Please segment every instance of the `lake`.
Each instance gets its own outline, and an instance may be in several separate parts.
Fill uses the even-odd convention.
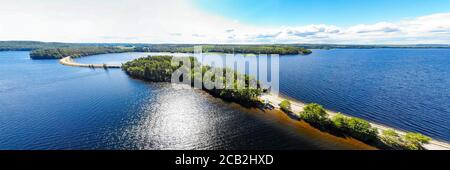
[[[212,97],[198,90],[173,88],[170,84],[158,83],[147,83],[130,78],[117,68],[108,70],[68,67],[60,65],[57,60],[30,60],[27,52],[0,52],[0,149],[349,149],[350,145],[322,138],[312,138],[309,132],[287,126],[265,113],[243,108]],[[346,49],[344,50],[315,50],[308,56],[293,55],[280,57],[280,85],[282,94],[301,101],[320,103],[329,109],[401,129],[419,132],[437,139],[450,141],[450,63],[450,49]],[[148,53],[124,53],[100,55],[76,59],[79,63],[121,63],[136,58],[148,55]],[[218,54],[207,54],[214,58]]]
[[[262,112],[243,108],[235,104],[223,102],[199,90],[174,88],[170,84],[160,83],[148,83],[130,78],[119,69],[113,69],[107,70],[70,67],[60,65],[57,60],[30,60],[27,52],[0,52],[0,149],[29,149],[33,150],[52,149],[97,149],[142,150],[165,149],[278,149],[355,149],[354,144],[343,142],[328,140],[326,135],[322,138],[314,138],[311,134],[311,130],[299,129],[281,122],[286,120],[277,119]],[[85,60],[100,61],[106,58],[119,61],[131,56],[138,57],[148,55],[141,53],[125,53],[93,56],[80,59],[80,63]]]

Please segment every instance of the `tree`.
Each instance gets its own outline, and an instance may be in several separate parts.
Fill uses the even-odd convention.
[[[341,114],[338,114],[332,118],[332,122],[335,128],[336,128],[342,132],[355,138],[365,142],[372,142],[378,139],[378,131],[377,129],[372,127],[370,123],[364,120],[357,118],[355,118],[347,117]]]
[[[285,112],[292,112],[291,107],[291,102],[287,100],[283,100],[279,105],[281,110]]]
[[[309,104],[304,107],[304,111],[299,114],[301,114],[301,118],[310,123],[315,123],[323,125],[327,120],[328,122],[328,115],[325,110],[322,106],[318,104],[312,103],[313,104]]]
[[[349,118],[345,116],[340,113],[339,113],[333,117],[331,121],[332,121],[336,128],[337,127],[339,129],[344,130],[342,131],[347,131],[348,129],[348,124]]]
[[[418,133],[410,133],[412,132],[408,133],[404,136],[405,142],[408,147],[413,150],[422,150],[424,149],[422,145],[425,144],[429,143],[431,140],[432,139],[428,137]]]
[[[245,105],[251,105],[256,103],[263,91],[259,83],[251,77],[244,75],[246,79],[245,84],[245,88],[237,88],[237,77],[241,77],[242,75],[229,69],[219,68],[214,68],[207,66],[202,66],[196,61],[194,57],[190,57],[193,68],[188,68],[182,67],[188,72],[192,82],[196,81],[202,84],[202,89],[211,94],[226,100],[233,101]],[[123,64],[122,69],[129,75],[133,77],[142,79],[153,82],[171,82],[172,74],[182,66],[173,66],[171,63],[173,56],[152,56],[150,57],[137,59]],[[226,89],[220,88],[206,88],[203,78],[211,69],[224,70],[224,74],[218,77],[213,78],[223,80],[224,84],[229,84],[231,88]],[[225,73],[232,75],[234,75],[234,79],[230,80],[225,79]],[[250,82],[257,82],[257,89],[250,88]],[[194,69],[194,66],[199,67],[199,69]],[[192,86],[195,84],[189,84]]]
[[[382,134],[380,137],[381,141],[390,147],[390,148],[395,149],[403,149],[405,148],[403,139],[401,137],[397,132],[391,129],[387,129],[389,130],[384,130],[383,129]]]
[[[42,49],[34,50],[30,53],[30,57],[33,59],[60,59],[64,57],[70,56],[73,58],[81,57],[85,56],[101,54],[114,53],[130,52],[134,50],[132,49],[124,49],[116,47],[102,47],[92,46],[78,47],[74,46],[76,47],[66,48]]]
[[[348,121],[348,131],[352,136],[365,142],[371,142],[375,141],[378,137],[378,131],[377,129],[372,127],[370,123],[364,120],[357,118],[350,118]]]

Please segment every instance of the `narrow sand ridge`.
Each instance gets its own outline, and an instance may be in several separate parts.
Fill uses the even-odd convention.
[[[64,65],[68,66],[77,67],[97,68],[121,68],[121,64],[83,64],[74,62],[74,61],[69,55],[68,57],[62,58],[59,62]]]

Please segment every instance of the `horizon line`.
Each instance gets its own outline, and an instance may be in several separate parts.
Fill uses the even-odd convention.
[[[177,42],[179,43],[173,42],[119,42],[74,42],[54,41],[50,41],[30,40],[0,40],[0,42],[26,42],[49,43],[54,43],[77,44],[148,44],[153,45],[151,44],[160,45],[350,45],[373,46],[414,46],[433,45],[450,46],[450,44],[428,43],[417,43],[411,44],[407,43],[403,44],[388,44],[390,43],[382,44],[378,43],[370,44],[371,43],[364,44],[354,43],[356,44],[346,43],[292,43],[183,43]]]

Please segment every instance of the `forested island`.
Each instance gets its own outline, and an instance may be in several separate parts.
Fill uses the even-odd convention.
[[[194,47],[190,46],[180,45],[182,46],[174,45],[156,45],[158,46],[144,47],[114,46],[82,46],[62,48],[47,48],[39,49],[31,51],[30,56],[33,59],[60,59],[65,57],[70,56],[74,58],[92,55],[112,53],[135,52],[158,52],[181,53],[194,53]],[[281,46],[273,45],[275,46],[257,45],[205,45],[207,46],[202,46],[203,52],[230,53],[260,54],[277,54],[281,55],[294,54],[310,54],[312,51],[302,48],[298,47],[286,46]]]
[[[202,48],[202,52],[207,53],[209,52],[214,53],[226,53],[230,54],[232,53],[253,54],[277,54],[282,55],[311,54],[313,51],[300,47],[285,45],[199,45],[203,47]],[[147,52],[162,52],[183,53],[194,53],[194,46],[198,45],[172,45],[157,45],[136,47],[136,51]]]
[[[149,57],[137,59],[126,63],[121,67],[129,76],[140,79],[152,82],[171,82],[172,74],[179,69],[184,69],[190,79],[191,84],[188,85],[194,86],[195,82],[201,82],[201,89],[216,97],[229,101],[235,102],[245,106],[254,106],[259,103],[259,97],[264,91],[256,80],[250,76],[241,74],[226,68],[214,68],[207,66],[200,65],[195,58],[191,57],[189,58],[192,64],[190,68],[183,67],[180,65],[172,65],[173,56],[149,56]],[[208,87],[212,87],[211,84],[208,84],[203,81],[203,77],[210,77],[212,82],[218,81],[223,83],[224,87],[231,87],[229,88],[205,88]],[[243,78],[243,86],[238,87],[238,78]],[[232,75],[232,79],[227,79],[225,75]],[[220,76],[216,77],[217,76],[216,72],[222,73]],[[254,85],[258,88],[250,88]]]
[[[70,56],[73,58],[76,58],[86,56],[102,54],[115,53],[131,52],[135,51],[131,48],[108,47],[107,47],[81,47],[77,48],[63,48],[47,49],[43,49],[35,50],[30,53],[30,57],[33,59],[60,59],[65,57]]]
[[[92,55],[112,53],[135,52],[159,52],[182,53],[194,53],[194,46],[187,46],[183,45],[179,46],[172,46],[170,45],[166,46],[160,45],[155,46],[145,47],[113,46],[115,47],[104,46],[83,46],[79,47],[59,48],[48,48],[33,50],[30,54],[31,59],[60,59],[64,57],[70,56],[74,58]],[[286,46],[281,46],[273,45],[275,46],[257,45],[205,45],[207,46],[202,46],[203,52],[229,53],[262,54],[277,54],[281,55],[294,54],[310,54],[312,51],[302,48],[298,47]]]

